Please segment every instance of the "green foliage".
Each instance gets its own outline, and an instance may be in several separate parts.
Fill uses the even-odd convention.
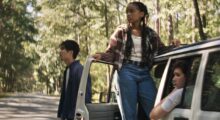
[[[119,0],[41,0],[12,0],[3,0],[0,4],[0,85],[0,89],[7,91],[38,91],[52,94],[59,91],[61,84],[63,71],[65,66],[61,61],[59,57],[59,45],[63,40],[72,39],[79,43],[81,51],[78,57],[83,65],[86,57],[97,52],[102,52],[106,49],[109,37],[114,30],[119,24],[126,23],[126,16],[125,11],[127,3],[133,0],[127,0],[123,1]],[[178,1],[174,0],[164,0],[159,1],[160,13],[156,16],[156,4],[154,0],[141,0],[147,5],[150,15],[148,22],[149,26],[155,29],[156,18],[160,18],[160,35],[163,42],[168,44],[168,24],[169,26],[168,16],[171,15],[173,20],[172,25],[173,23],[174,38],[180,39],[182,43],[191,43],[199,40],[198,27],[196,22],[193,4],[192,0],[182,0]],[[205,34],[210,38],[219,36],[220,32],[220,0],[201,0],[198,1],[204,27]],[[97,75],[101,74],[103,67],[95,67],[94,71],[98,74],[91,77],[98,80],[92,84],[98,87],[98,83],[104,85],[104,82]],[[99,88],[104,90],[106,88]]]
[[[92,103],[98,103],[100,93],[106,93],[104,94],[108,93],[108,88],[110,80],[110,71],[112,71],[113,67],[112,65],[108,65],[101,63],[93,63],[90,69],[90,73],[92,85]]]
[[[38,34],[37,33],[37,29],[34,26],[34,19],[31,15],[31,14],[26,11],[26,7],[34,1],[22,0],[24,1],[17,1],[3,0],[0,4],[0,9],[1,13],[0,20],[0,54],[0,88],[4,91],[14,91],[18,90],[16,86],[17,82],[21,84],[21,85],[25,84],[25,83],[24,79],[28,77],[32,74],[31,71],[33,70],[32,67],[32,63],[33,59],[25,55],[25,52],[24,45],[22,44],[34,42],[34,35]],[[29,78],[29,81],[33,80]]]

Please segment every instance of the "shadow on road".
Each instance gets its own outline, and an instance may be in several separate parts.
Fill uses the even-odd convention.
[[[20,94],[9,97],[0,99],[0,120],[58,120],[56,117],[58,102],[58,97],[54,97],[42,95],[24,94]]]

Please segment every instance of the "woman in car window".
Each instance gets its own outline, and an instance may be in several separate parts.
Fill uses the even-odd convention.
[[[173,71],[173,78],[172,80],[174,88],[170,94],[162,100],[161,101],[161,102],[154,107],[150,114],[150,116],[151,120],[156,120],[162,118],[166,115],[181,102],[181,98],[186,79],[187,79],[187,71],[188,71],[186,63],[183,61],[178,61],[174,64]]]

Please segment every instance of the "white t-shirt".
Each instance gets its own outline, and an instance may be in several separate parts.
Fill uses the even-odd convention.
[[[179,104],[180,104],[183,90],[183,88],[179,88],[181,89],[177,89],[171,93],[166,97],[164,101],[161,105],[162,109],[167,112],[169,112]]]
[[[131,59],[130,57],[131,60],[140,62],[141,60],[142,55],[142,51],[141,47],[142,49],[141,44],[141,38],[142,37],[133,35],[131,36],[133,41],[133,45],[134,45],[131,52]]]

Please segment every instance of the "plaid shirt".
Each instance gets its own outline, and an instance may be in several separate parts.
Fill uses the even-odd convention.
[[[128,31],[127,25],[120,25],[114,32],[111,36],[110,39],[109,44],[105,53],[101,53],[101,60],[109,62],[111,62],[117,65],[119,69],[121,68],[123,61],[125,57],[124,53],[125,51],[125,47],[127,39],[127,29]],[[153,59],[154,55],[158,53],[158,51],[159,51],[165,48],[164,44],[161,42],[160,38],[155,31],[148,27],[146,27],[147,35],[147,42],[149,42],[151,47],[153,51],[152,53],[147,53],[145,54],[150,54],[151,58],[149,58],[149,61],[142,61],[144,62],[148,62],[150,68],[153,63]]]

